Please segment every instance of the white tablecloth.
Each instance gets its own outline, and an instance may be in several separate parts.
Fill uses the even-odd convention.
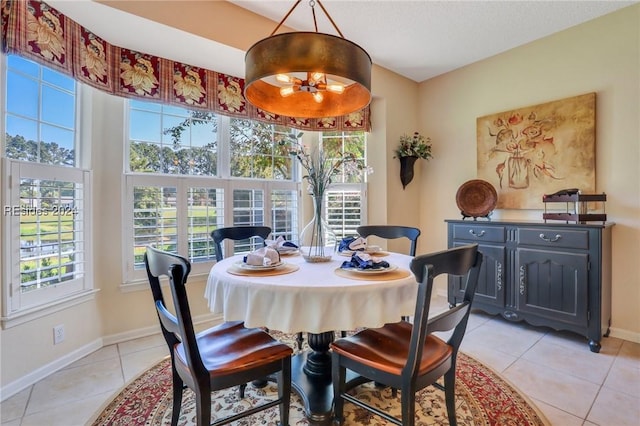
[[[341,277],[334,272],[347,258],[335,253],[331,262],[319,263],[308,263],[300,256],[282,257],[285,262],[299,265],[300,269],[289,274],[269,276],[239,276],[228,273],[226,269],[242,259],[241,255],[230,257],[219,262],[212,267],[204,293],[212,313],[222,313],[225,321],[243,320],[247,327],[264,327],[289,333],[303,332],[318,333],[330,331],[353,329],[357,327],[379,327],[389,322],[398,322],[402,316],[410,316],[414,314],[417,286],[414,276],[390,281],[362,280]],[[410,256],[392,253],[382,259],[409,271]]]

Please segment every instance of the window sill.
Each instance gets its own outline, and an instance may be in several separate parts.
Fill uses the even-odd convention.
[[[7,316],[3,316],[0,320],[2,329],[7,329],[30,322],[43,317],[95,299],[95,295],[99,290],[94,289],[82,292],[65,298],[61,300],[18,311]]]

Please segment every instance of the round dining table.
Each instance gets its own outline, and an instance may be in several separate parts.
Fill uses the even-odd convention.
[[[287,333],[306,332],[310,351],[303,351],[294,356],[292,363],[292,387],[301,396],[308,419],[323,422],[331,420],[333,393],[331,378],[331,360],[329,345],[334,339],[336,331],[352,330],[363,327],[369,328],[380,327],[387,323],[400,321],[402,316],[413,316],[418,286],[409,268],[412,256],[388,252],[382,252],[373,255],[389,263],[390,267],[380,271],[347,270],[339,268],[348,257],[341,253],[334,253],[330,262],[307,263],[300,254],[296,252],[292,255],[281,257],[282,265],[275,268],[251,268],[243,264],[243,255],[236,255],[217,262],[210,271],[205,292],[211,312],[222,314],[225,321],[243,321],[246,327],[262,327]]]

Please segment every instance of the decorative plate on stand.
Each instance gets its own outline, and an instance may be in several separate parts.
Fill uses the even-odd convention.
[[[475,179],[463,183],[458,189],[456,195],[456,202],[464,219],[471,216],[474,220],[478,217],[489,217],[497,204],[497,193],[495,189],[489,182],[479,179]]]

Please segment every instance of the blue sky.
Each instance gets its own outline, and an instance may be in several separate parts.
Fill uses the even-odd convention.
[[[7,61],[8,71],[7,75],[6,110],[9,113],[6,118],[6,132],[11,135],[22,135],[28,140],[39,140],[47,142],[55,142],[66,148],[73,149],[75,98],[75,82],[70,78],[61,74],[14,55],[7,55]],[[42,98],[42,110],[38,111],[38,99]],[[40,119],[41,125],[37,126]]]
[[[15,55],[7,55],[8,71],[7,75],[6,118],[6,132],[10,135],[22,135],[28,140],[54,142],[68,149],[74,149],[75,105],[76,84],[72,78]],[[162,134],[162,130],[176,125],[189,116],[189,111],[185,108],[131,100],[132,110],[130,120],[133,124],[128,135],[131,139],[149,142],[171,144],[171,136]],[[181,144],[185,146],[203,146],[212,142],[212,126],[195,126],[183,134]],[[40,96],[42,109],[38,111]]]

